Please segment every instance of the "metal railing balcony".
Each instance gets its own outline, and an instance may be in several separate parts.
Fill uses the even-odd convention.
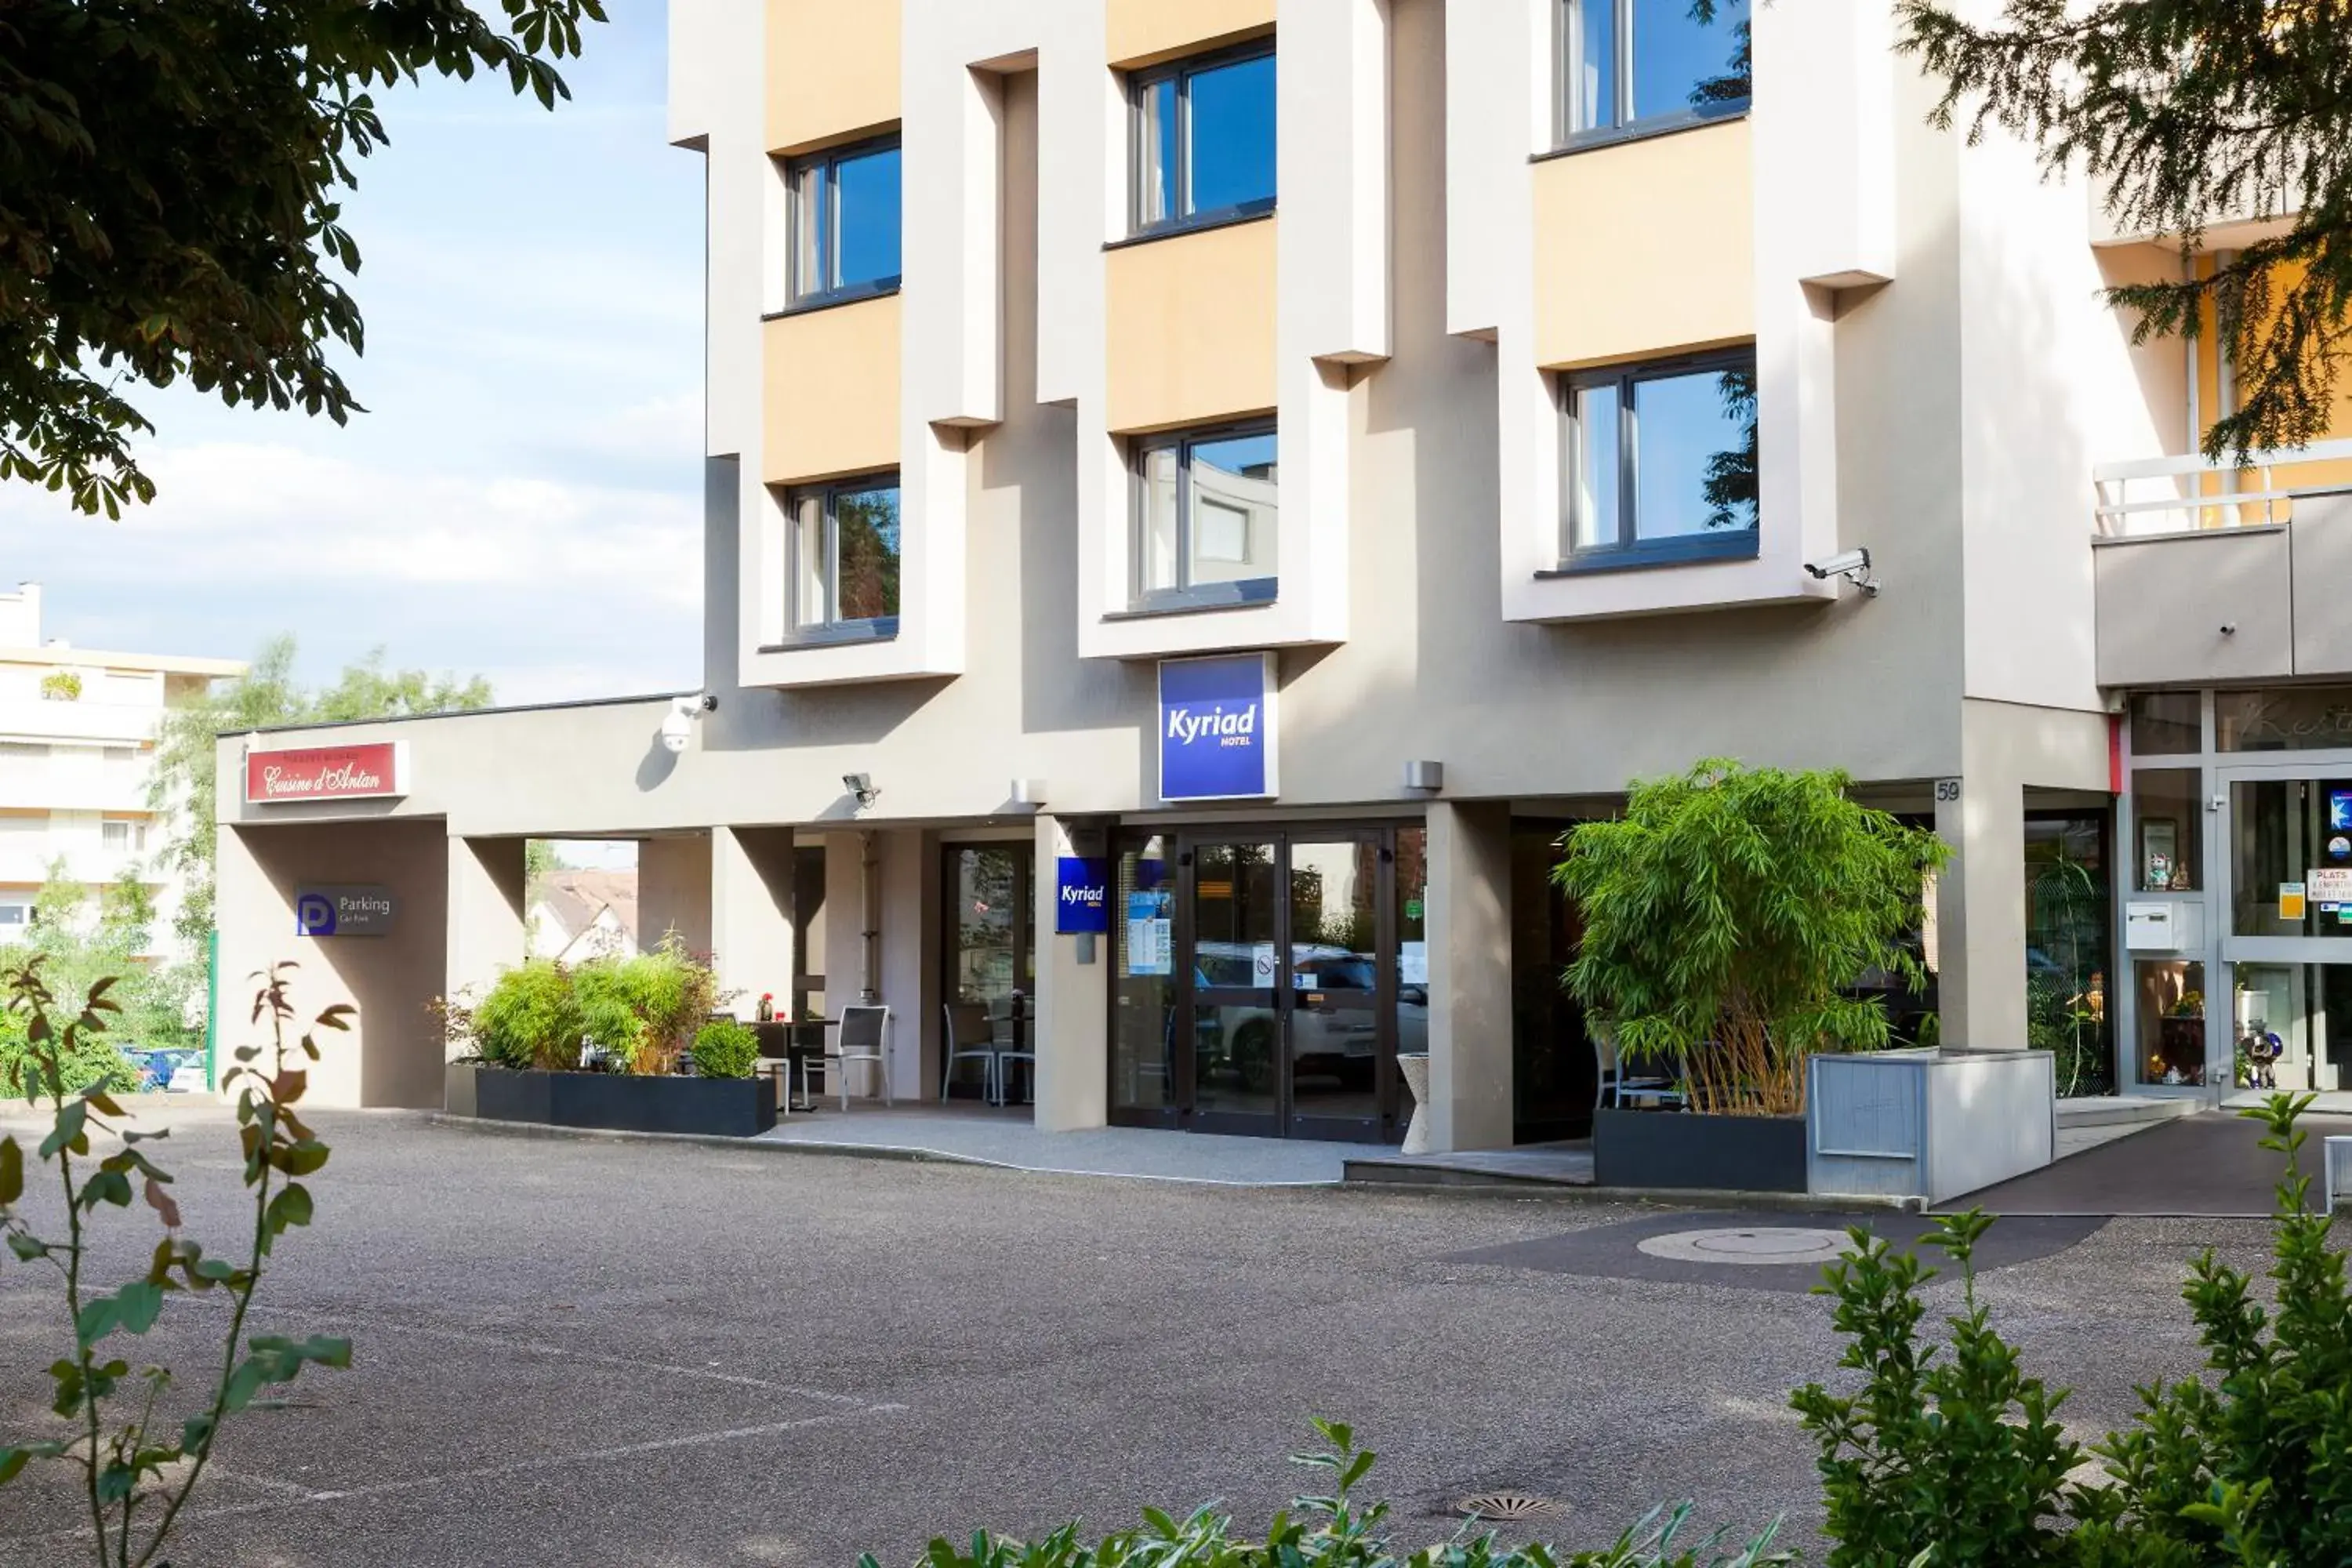
[[[2243,459],[2212,460],[2195,453],[2105,464],[2095,468],[2096,534],[2103,539],[2131,538],[2288,524],[2298,500],[2352,493],[2352,437],[2314,443],[2305,447],[2257,451]]]

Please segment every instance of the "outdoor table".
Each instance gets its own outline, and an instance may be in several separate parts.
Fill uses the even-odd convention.
[[[816,1016],[794,1020],[775,1020],[754,1025],[761,1040],[761,1056],[765,1059],[785,1061],[787,1086],[785,1112],[812,1113],[817,1107],[809,1085],[809,1065],[813,1060],[821,1067],[825,1056],[824,1030],[835,1021]],[[796,1101],[791,1086],[796,1079],[798,1087]]]

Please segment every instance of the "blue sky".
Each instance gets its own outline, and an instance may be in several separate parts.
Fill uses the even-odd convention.
[[[367,412],[342,428],[299,415],[228,409],[184,388],[134,395],[159,430],[142,448],[161,496],[121,523],[82,518],[24,484],[0,485],[0,583],[43,582],[48,633],[84,647],[241,658],[279,630],[298,637],[304,675],[317,680],[380,645],[394,665],[488,675],[501,701],[535,701],[691,686],[698,682],[703,176],[699,156],[666,145],[664,0],[611,0],[612,24],[590,32],[587,58],[564,68],[575,98],[551,114],[486,77],[378,93],[392,142],[364,163],[345,215],[364,258],[354,289],[367,321],[367,351],[346,372]]]

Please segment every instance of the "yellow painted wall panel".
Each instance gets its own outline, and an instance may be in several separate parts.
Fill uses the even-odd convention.
[[[1154,63],[1272,26],[1276,20],[1276,0],[1105,0],[1108,64],[1125,68]]]
[[[1119,434],[1162,429],[1270,409],[1276,405],[1276,268],[1277,220],[1268,218],[1118,248],[1106,253],[1108,427]]]
[[[901,0],[766,0],[767,133],[771,152],[790,153],[840,141],[897,122],[900,118]]]
[[[770,483],[791,483],[894,468],[899,464],[901,300],[894,295],[769,321],[764,326],[764,479]]]
[[[1534,164],[1536,345],[1538,365],[1556,369],[1597,364],[1738,342],[1755,336],[1755,284],[1750,133],[1745,119],[1685,132],[1630,142],[1548,160]]]

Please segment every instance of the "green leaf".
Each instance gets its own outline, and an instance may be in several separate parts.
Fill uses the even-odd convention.
[[[89,1108],[86,1101],[76,1100],[68,1102],[57,1112],[52,1131],[39,1147],[38,1157],[45,1161],[54,1157],[69,1146],[74,1146],[76,1152],[87,1152],[87,1144],[83,1135]]]
[[[77,1336],[81,1345],[87,1347],[94,1344],[113,1330],[120,1319],[121,1305],[117,1298],[106,1295],[86,1302],[76,1321]]]
[[[0,1208],[13,1205],[20,1199],[24,1191],[24,1168],[22,1149],[12,1136],[0,1140]]]
[[[24,1470],[32,1456],[27,1449],[17,1447],[0,1448],[0,1486],[13,1479]]]
[[[124,1287],[117,1293],[121,1328],[133,1335],[144,1334],[152,1327],[159,1316],[164,1301],[164,1293],[160,1287],[142,1280]]]
[[[11,1252],[22,1261],[36,1261],[47,1256],[50,1248],[28,1233],[13,1231],[6,1236],[6,1243]]]
[[[313,1215],[313,1202],[306,1188],[298,1183],[287,1186],[272,1198],[266,1212],[266,1222],[272,1234],[281,1234],[289,1228],[309,1226]]]

